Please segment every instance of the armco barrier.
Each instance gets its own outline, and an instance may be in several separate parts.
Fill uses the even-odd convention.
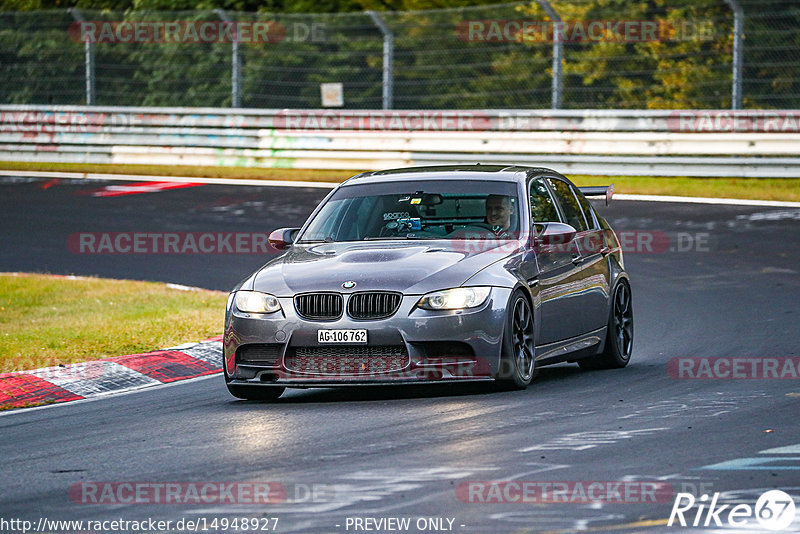
[[[800,177],[800,111],[775,111],[533,110],[426,110],[422,111],[270,110],[183,108],[146,108],[0,105],[0,161],[233,166],[314,169],[371,169],[412,165],[468,162],[542,164],[567,173],[606,175]]]

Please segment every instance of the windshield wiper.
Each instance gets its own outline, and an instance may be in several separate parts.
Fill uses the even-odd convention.
[[[296,243],[300,244],[308,244],[329,243],[334,243],[335,241],[332,237],[328,237],[323,240],[319,239],[311,240],[301,240]]]
[[[365,237],[364,240],[397,240],[418,239],[424,239],[424,237],[418,236],[392,236],[376,237],[373,236],[369,237]]]

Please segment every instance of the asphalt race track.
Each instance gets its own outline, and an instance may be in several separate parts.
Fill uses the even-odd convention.
[[[488,387],[371,388],[352,390],[289,390],[274,404],[238,401],[228,394],[220,376],[103,399],[0,415],[0,517],[32,520],[164,520],[228,518],[279,518],[276,532],[361,532],[380,523],[358,523],[355,519],[409,518],[409,532],[530,532],[590,530],[655,532],[682,531],[666,525],[677,492],[693,493],[699,503],[684,516],[691,526],[702,496],[719,493],[717,505],[741,503],[754,507],[760,494],[769,489],[784,490],[800,505],[800,379],[675,379],[667,373],[670,358],[715,357],[755,359],[797,357],[800,310],[800,209],[620,201],[602,209],[617,231],[634,237],[625,262],[632,279],[635,315],[635,345],[632,363],[624,370],[583,372],[575,364],[546,368],[525,392],[497,392]],[[258,232],[300,224],[327,189],[209,185],[123,196],[92,196],[117,183],[35,179],[0,180],[0,271],[31,271],[164,281],[227,290],[265,260],[254,254],[79,254],[67,246],[71,235],[83,232]],[[193,483],[273,482],[286,490],[275,503],[92,504],[78,483]],[[514,492],[494,495],[494,502],[474,502],[491,495],[477,481],[496,481],[495,488],[514,488],[508,482],[568,482],[569,492],[547,502],[514,502]],[[623,482],[635,491],[637,482],[661,482],[669,491],[655,501],[637,495],[591,503],[573,491],[594,482]],[[728,507],[716,532],[764,530],[753,516],[738,530],[727,525]],[[714,531],[704,514],[694,532]],[[783,532],[800,531],[800,509],[794,523]],[[371,531],[392,531],[389,522]]]

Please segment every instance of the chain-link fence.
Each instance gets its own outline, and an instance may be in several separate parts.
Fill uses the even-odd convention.
[[[429,11],[332,14],[245,13],[216,11],[158,12],[59,11],[0,13],[0,102],[18,104],[68,104],[274,108],[319,108],[322,83],[341,83],[344,109],[585,108],[785,108],[800,109],[800,6],[794,0],[533,0],[521,3]]]

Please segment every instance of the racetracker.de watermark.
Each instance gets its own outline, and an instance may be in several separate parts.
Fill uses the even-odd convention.
[[[276,254],[284,252],[271,246],[268,241],[269,233],[259,232],[162,232],[133,231],[129,232],[76,232],[67,237],[67,249],[74,254],[104,255],[113,254],[157,255],[164,254]],[[620,247],[624,254],[650,254],[696,252],[709,252],[712,248],[712,235],[707,232],[668,232],[648,230],[626,230],[615,233]],[[453,237],[446,239],[455,251],[466,253],[484,253],[508,254],[514,252],[524,245],[517,233],[509,233],[499,237],[488,231],[473,232],[457,232]],[[585,254],[600,253],[607,251],[607,244],[598,232],[588,232],[562,242],[552,242],[546,245],[538,244],[537,249],[543,253],[571,253],[580,251]]]
[[[202,532],[277,531],[279,517],[250,517],[246,516],[222,517],[214,515],[208,517],[194,515],[188,518],[183,516],[179,519],[161,520],[150,518],[128,520],[121,517],[113,519],[64,520],[42,516],[36,521],[17,518],[0,517],[0,532],[11,534],[15,532],[26,534],[31,532],[42,533],[88,533],[123,532],[147,534],[169,532]]]
[[[22,111],[0,111],[0,132],[18,132],[26,134],[68,132],[66,133],[88,133],[101,132],[104,128],[123,127],[140,127],[172,125],[185,127],[222,126],[238,127],[248,125],[247,119],[239,116],[225,117],[193,115],[176,116],[156,113],[150,114],[117,112],[111,113],[101,112],[41,111],[26,110]]]
[[[75,133],[96,132],[101,130],[105,115],[82,113],[78,112],[51,112],[29,111],[2,111],[0,115],[0,131],[5,132],[38,133],[71,132]]]
[[[727,111],[710,110],[706,111],[682,110],[671,112],[667,119],[667,126],[670,131],[680,133],[726,132],[735,133],[800,133],[800,111],[763,111],[757,110]]]
[[[468,503],[504,503],[527,504],[534,503],[563,504],[609,503],[622,504],[666,503],[672,501],[674,491],[670,484],[657,481],[526,481],[516,480],[504,481],[463,481],[456,487],[456,496],[460,501]]]
[[[71,485],[69,489],[69,498],[73,503],[91,505],[95,504],[108,505],[139,505],[150,504],[165,505],[188,504],[227,505],[265,505],[289,502],[296,503],[313,503],[330,502],[334,500],[335,490],[334,485],[299,483],[286,484],[279,482],[221,482],[217,481],[177,482],[109,481],[105,482],[82,482]]]
[[[487,112],[475,111],[424,110],[420,111],[345,111],[287,110],[278,112],[273,119],[273,128],[287,130],[355,130],[378,131],[479,131],[492,129],[493,121]]]
[[[313,23],[293,22],[287,25],[274,21],[198,21],[180,20],[178,21],[84,21],[72,23],[68,29],[69,38],[76,42],[105,43],[162,43],[185,44],[214,43],[230,43],[235,42],[260,44],[286,42],[325,42],[326,26],[321,23]]]
[[[477,357],[473,360],[464,358],[442,357],[428,357],[409,363],[405,357],[388,356],[367,358],[355,356],[314,357],[289,355],[282,360],[283,366],[264,370],[263,374],[272,375],[277,379],[298,381],[309,380],[317,380],[321,377],[333,380],[359,378],[375,378],[379,377],[383,380],[410,381],[432,381],[483,378],[490,376],[491,365],[486,358]],[[230,357],[226,362],[228,373],[236,372],[236,360]],[[501,369],[501,375],[505,376],[511,370]],[[246,365],[247,361],[237,362]]]
[[[578,20],[557,22],[536,20],[463,20],[456,27],[456,35],[463,42],[504,42],[539,43],[576,43],[599,42],[628,43],[683,41],[712,40],[717,35],[716,26],[713,21],[689,20],[670,22],[663,20]]]
[[[668,376],[674,379],[727,380],[758,379],[800,379],[800,357],[677,357],[669,359],[666,366]]]
[[[624,230],[615,233],[620,248],[624,254],[651,254],[701,252],[711,252],[713,240],[710,232],[669,232],[646,230]],[[496,238],[485,232],[463,232],[451,241],[455,250],[467,253],[475,253],[490,252],[500,254],[511,254],[525,245],[517,234],[513,233]],[[581,253],[585,255],[612,251],[612,243],[607,242],[598,232],[588,232],[564,240],[552,240],[547,244],[537,243],[536,248],[542,254],[563,253]]]
[[[138,254],[142,255],[167,254],[272,254],[282,252],[269,245],[267,233],[258,232],[82,232],[71,234],[67,240],[67,249],[74,254]]]

